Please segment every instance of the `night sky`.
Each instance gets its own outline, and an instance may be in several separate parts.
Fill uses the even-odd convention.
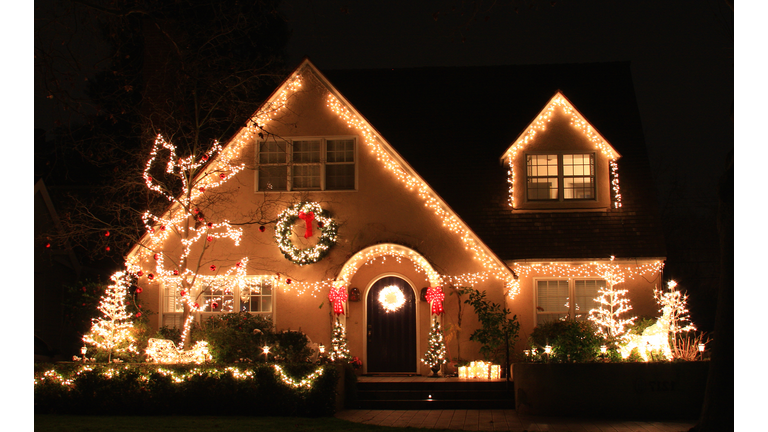
[[[734,148],[734,135],[739,139],[743,167],[754,166],[756,172],[737,171],[737,185],[752,184],[747,188],[736,188],[736,202],[745,203],[747,191],[757,191],[753,182],[763,167],[754,162],[763,158],[765,139],[755,140],[749,138],[763,120],[756,116],[766,112],[752,97],[766,94],[758,81],[765,72],[765,38],[762,22],[752,17],[765,16],[751,4],[747,13],[742,7],[735,23],[739,54],[736,105],[734,101],[734,16],[724,0],[676,1],[573,1],[433,1],[393,0],[384,1],[286,0],[282,8],[293,34],[287,48],[287,65],[294,68],[306,55],[322,70],[342,69],[573,63],[613,61],[631,61],[637,99],[660,205],[674,203],[674,212],[711,215],[717,207],[717,183]],[[23,70],[5,70],[23,83],[25,89],[33,87],[33,73],[27,73],[32,42],[13,46]],[[34,128],[52,129],[52,115],[41,92],[35,88]],[[751,236],[764,233],[755,212],[742,212],[736,224],[738,234]],[[20,112],[11,105],[16,101],[5,99],[5,104],[25,125],[31,117],[26,110]],[[28,127],[12,132],[12,143],[29,142]],[[17,24],[5,28],[6,43],[18,38]],[[31,212],[31,194],[19,193],[19,198],[30,200],[27,209]],[[32,22],[34,15],[29,6],[24,22]],[[24,242],[32,252],[31,229]],[[32,146],[22,146],[29,151],[28,162],[32,164]],[[32,31],[24,26],[23,36],[33,37]],[[19,21],[13,14],[5,14],[5,20]],[[746,253],[740,253],[736,262],[745,262]],[[13,94],[21,98],[26,95],[15,89]],[[753,207],[764,207],[752,198]],[[744,288],[737,277],[737,290]],[[746,343],[737,336],[736,344]]]

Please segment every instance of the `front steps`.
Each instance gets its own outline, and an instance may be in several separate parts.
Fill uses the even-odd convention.
[[[452,409],[511,409],[515,407],[512,382],[509,383],[509,392],[505,380],[465,380],[437,378],[407,379],[393,381],[381,380],[367,380],[363,378],[357,382],[357,399],[348,401],[348,408],[357,409],[405,410]]]

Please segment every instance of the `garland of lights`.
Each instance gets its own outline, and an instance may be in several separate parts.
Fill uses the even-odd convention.
[[[317,202],[301,202],[285,209],[278,217],[275,229],[275,238],[279,248],[286,258],[296,264],[301,265],[311,264],[319,261],[326,255],[331,247],[336,244],[338,226],[328,213]],[[318,228],[322,234],[314,247],[299,250],[293,243],[291,239],[293,224],[300,218],[305,221],[306,228],[305,239],[311,235],[311,224],[314,219]]]

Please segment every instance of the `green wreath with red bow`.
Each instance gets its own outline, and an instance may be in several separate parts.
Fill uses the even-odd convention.
[[[326,255],[331,247],[336,244],[338,226],[327,211],[323,210],[319,203],[313,202],[301,202],[283,210],[278,217],[275,229],[275,239],[279,248],[286,258],[296,264],[301,265],[311,264],[319,261]],[[305,222],[305,229],[304,238],[309,238],[313,236],[313,226],[317,227],[321,234],[318,241],[312,248],[298,249],[291,239],[294,223],[299,219]]]

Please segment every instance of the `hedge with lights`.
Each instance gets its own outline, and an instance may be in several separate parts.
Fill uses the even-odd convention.
[[[57,364],[55,368],[50,365],[35,365],[34,414],[115,415],[197,415],[282,416],[328,416],[334,413],[338,370],[332,365],[295,364],[291,365],[257,364],[244,368],[220,366],[163,366],[144,364],[106,365]]]
[[[326,256],[330,248],[336,243],[338,226],[327,211],[323,209],[317,202],[300,202],[284,210],[278,217],[275,229],[275,238],[279,248],[287,259],[299,265],[311,264],[319,261]],[[291,239],[294,224],[299,217],[306,222],[305,238],[311,237],[311,223],[316,220],[316,225],[322,234],[317,243],[312,247],[304,249],[297,248]]]

